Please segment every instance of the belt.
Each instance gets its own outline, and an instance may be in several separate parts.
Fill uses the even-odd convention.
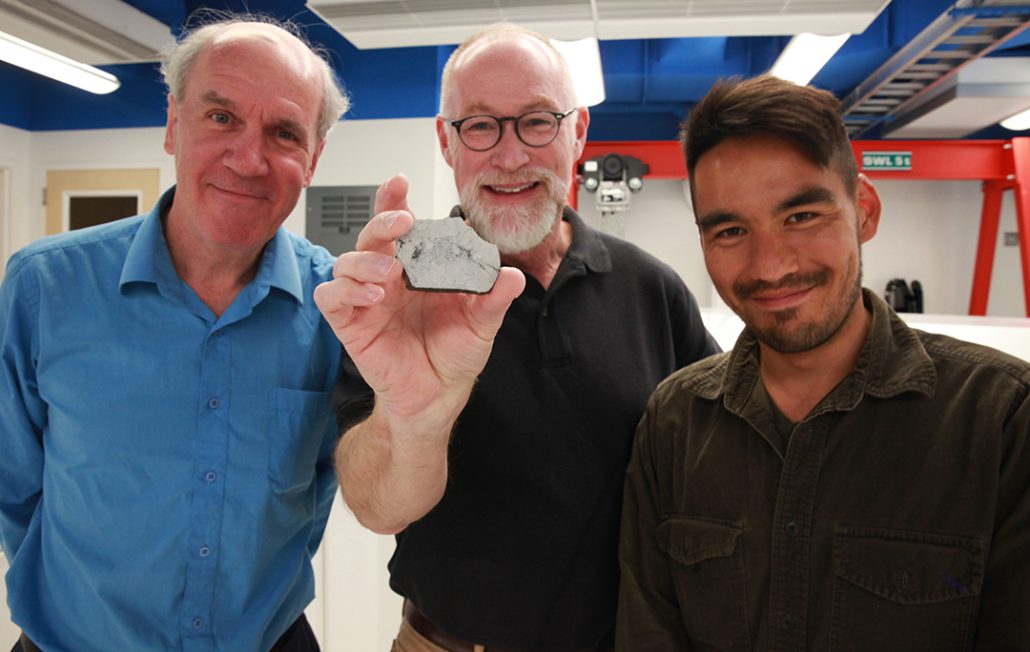
[[[427,640],[451,652],[505,652],[502,649],[481,644],[475,644],[452,635],[438,628],[423,615],[410,600],[404,600],[403,617],[415,631]]]

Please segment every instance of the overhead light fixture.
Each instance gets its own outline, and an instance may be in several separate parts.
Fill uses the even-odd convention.
[[[808,33],[799,33],[793,37],[770,70],[771,75],[802,85],[807,85],[851,35],[846,33],[832,36],[824,36]]]
[[[1027,109],[1008,118],[1000,122],[1000,125],[1005,128],[1014,131],[1021,131],[1030,129],[1030,109]]]
[[[0,31],[0,59],[16,66],[96,94],[107,94],[119,88],[120,82],[116,77],[102,70],[76,61]]]
[[[571,73],[579,106],[592,106],[602,103],[605,99],[605,93],[598,41],[594,36],[572,41],[563,41],[555,39],[550,39],[551,44],[556,48],[566,61]]]

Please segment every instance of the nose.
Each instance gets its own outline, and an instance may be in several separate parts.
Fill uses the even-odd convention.
[[[528,146],[521,142],[516,135],[514,123],[505,123],[500,140],[491,151],[491,163],[496,167],[505,171],[515,171],[528,163],[530,159],[528,151]]]
[[[260,177],[268,172],[268,164],[265,151],[265,139],[263,131],[256,127],[248,127],[240,130],[230,142],[223,157],[223,163],[234,172],[243,177]]]
[[[757,228],[749,239],[749,268],[751,278],[774,284],[789,275],[799,271],[799,253],[796,247],[792,244],[788,235],[778,231]]]

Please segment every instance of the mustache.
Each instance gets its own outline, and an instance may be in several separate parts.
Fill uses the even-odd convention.
[[[804,274],[789,274],[774,282],[759,280],[748,282],[738,282],[733,284],[733,290],[735,295],[742,300],[750,299],[755,295],[760,293],[788,289],[801,289],[824,284],[829,280],[831,270],[824,268],[815,272]]]
[[[525,184],[538,182],[554,188],[559,179],[551,170],[541,169],[531,169],[529,170],[521,170],[510,173],[485,172],[477,176],[475,180],[475,186],[480,187],[505,184]]]

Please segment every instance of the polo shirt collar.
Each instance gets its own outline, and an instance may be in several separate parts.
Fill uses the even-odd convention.
[[[577,213],[567,206],[563,214],[563,219],[571,224],[573,236],[570,248],[566,255],[570,258],[581,260],[591,271],[599,273],[610,272],[613,268],[610,254],[598,231],[589,227]]]

